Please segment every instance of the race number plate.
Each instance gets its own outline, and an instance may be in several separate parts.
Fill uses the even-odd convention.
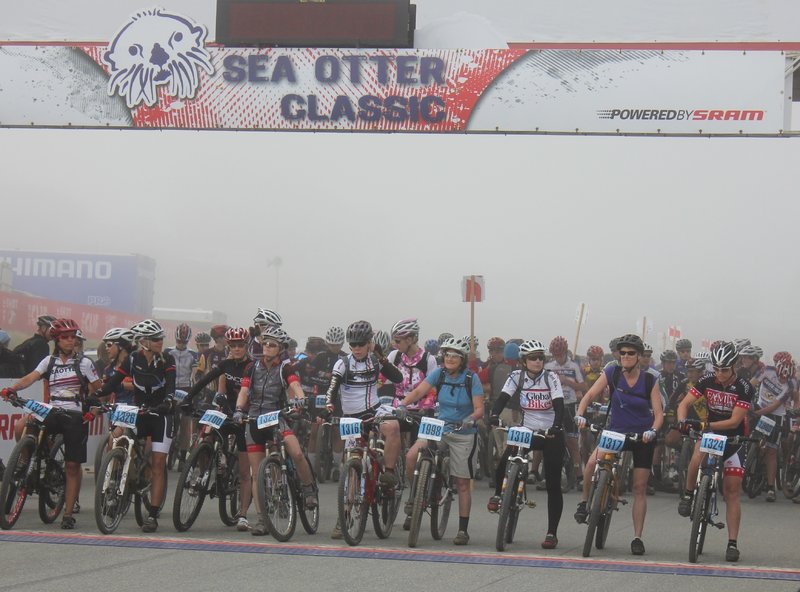
[[[279,422],[280,415],[280,411],[274,411],[272,412],[266,413],[258,416],[257,421],[257,427],[259,430],[271,427],[277,425]]]
[[[117,405],[111,417],[111,423],[116,426],[126,428],[135,429],[139,410],[137,406],[123,405]]]
[[[770,436],[775,426],[776,422],[772,419],[766,416],[761,416],[755,428],[755,430],[763,434],[768,437]]]
[[[174,399],[179,403],[181,403],[187,396],[188,394],[189,393],[183,390],[177,389],[175,390]]]
[[[727,439],[727,436],[711,433],[707,433],[702,436],[700,447],[700,451],[717,456],[723,456]]]
[[[48,414],[49,414],[53,407],[52,405],[37,401],[29,400],[25,403],[24,407],[33,417],[40,421],[44,421]]]
[[[444,421],[428,417],[423,417],[420,423],[418,435],[418,438],[426,440],[437,441],[441,441],[445,423]]]
[[[603,430],[598,441],[598,450],[602,452],[618,453],[623,450],[626,438],[624,434],[608,430]]]
[[[339,428],[340,438],[345,441],[351,438],[360,438],[362,431],[362,420],[355,418],[340,418]]]
[[[327,401],[327,396],[325,395],[317,395],[314,400],[316,409],[323,409],[326,407]]]
[[[533,434],[532,430],[524,427],[512,427],[508,430],[507,443],[509,445],[514,445],[519,447],[530,448],[531,446]]]
[[[200,419],[198,423],[210,426],[216,429],[220,429],[224,422],[227,417],[226,414],[215,410],[210,409],[206,411]]]

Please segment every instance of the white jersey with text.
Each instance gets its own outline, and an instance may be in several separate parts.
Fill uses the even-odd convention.
[[[765,408],[775,403],[779,399],[783,402],[770,414],[778,416],[785,416],[787,403],[793,393],[796,389],[796,384],[794,380],[790,380],[785,383],[781,383],[777,370],[773,367],[769,366],[763,370],[758,392],[758,408]]]
[[[523,414],[523,425],[532,430],[546,430],[552,427],[555,417],[555,412],[553,408],[553,400],[559,398],[565,398],[560,380],[556,373],[546,370],[534,379],[527,371],[519,395],[520,408]],[[516,370],[511,373],[501,391],[513,397],[518,389],[522,370]]]
[[[568,378],[580,383],[585,382],[582,371],[579,365],[571,359],[567,359],[563,365],[559,364],[556,359],[545,364],[545,369],[549,370],[557,374],[561,379]],[[563,392],[565,405],[574,404],[578,402],[578,398],[575,389],[566,385],[562,381],[561,385]]]
[[[59,356],[55,356],[55,362],[49,375],[48,380],[50,400],[51,405],[73,411],[81,411],[81,379],[76,373],[76,359],[71,357],[65,361]],[[87,357],[83,357],[79,364],[79,369],[88,383],[92,383],[100,379],[91,360]],[[47,372],[52,356],[48,356],[40,362],[35,371],[44,376]]]

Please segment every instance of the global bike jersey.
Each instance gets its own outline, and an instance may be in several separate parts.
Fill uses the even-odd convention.
[[[198,353],[189,349],[185,349],[181,350],[176,348],[167,349],[167,353],[171,354],[175,360],[176,366],[176,388],[187,390],[191,386],[192,380],[192,372],[198,365]]]
[[[437,368],[426,377],[425,382],[434,387],[439,386],[437,398],[438,402],[438,418],[449,423],[461,423],[474,412],[473,397],[483,395],[483,388],[479,378],[476,373],[468,369],[462,371],[455,375],[451,375],[441,368]],[[461,429],[458,433],[466,435],[476,433],[476,428]],[[445,432],[452,431],[452,426],[445,425]],[[471,379],[466,379],[469,372]]]
[[[786,405],[797,388],[797,384],[795,380],[791,379],[785,383],[781,383],[777,370],[773,366],[769,366],[764,369],[758,391],[758,397],[757,406],[760,410],[773,404],[777,401],[781,401],[780,405],[770,413],[777,416],[785,416],[786,412]]]
[[[400,371],[389,362],[382,364],[374,354],[370,354],[362,360],[357,360],[351,353],[346,358],[338,360],[333,367],[331,382],[327,392],[329,403],[338,395],[341,401],[342,412],[346,415],[355,415],[378,406],[378,377],[380,373],[393,382],[399,382],[403,379]]]
[[[81,411],[83,398],[85,389],[84,385],[100,380],[97,374],[91,359],[79,356],[70,356],[66,361],[59,356],[47,356],[33,369],[48,381],[51,405],[71,411]]]
[[[715,422],[723,421],[731,418],[734,408],[739,407],[749,411],[752,407],[754,392],[752,385],[743,379],[736,377],[732,385],[724,386],[719,383],[712,372],[703,376],[690,391],[688,395],[696,398],[705,397],[708,409],[708,422]],[[736,428],[727,430],[715,430],[715,433],[732,436],[745,434],[745,421],[742,421]]]
[[[290,384],[301,381],[294,370],[290,360],[277,360],[267,365],[262,359],[248,364],[244,372],[244,376],[241,381],[241,386],[249,389],[249,402],[248,415],[252,420],[262,414],[283,408],[287,403],[287,396],[286,392]]]
[[[608,429],[622,433],[643,433],[652,427],[654,418],[651,401],[651,391],[656,382],[655,377],[647,372],[640,370],[636,381],[633,386],[629,385],[625,376],[619,367],[611,366],[604,370],[609,385],[610,395],[610,415]]]
[[[124,362],[117,368],[114,374],[104,385],[96,395],[100,397],[109,395],[120,385],[125,378],[131,378],[134,389],[134,404],[138,406],[154,407],[163,402],[168,398],[173,398],[176,386],[175,377],[175,363],[173,357],[167,353],[154,355],[152,360],[148,361],[143,351],[137,351],[128,356]]]
[[[584,382],[583,374],[579,365],[571,359],[567,359],[563,365],[559,364],[557,360],[553,360],[545,364],[545,369],[555,372],[561,380],[562,389],[566,405],[574,404],[578,402],[577,394],[574,388],[567,386],[562,382],[564,378],[572,379],[577,382]]]
[[[420,347],[415,355],[410,358],[398,350],[393,350],[388,356],[388,360],[397,367],[402,375],[402,381],[394,385],[395,406],[430,374],[438,368],[435,358]],[[435,407],[436,399],[436,394],[433,390],[420,401],[407,407],[411,409],[431,409]]]
[[[553,372],[546,370],[534,377],[526,370],[521,389],[519,383],[523,370],[516,370],[511,373],[501,391],[513,398],[515,394],[519,391],[519,407],[523,415],[523,425],[532,430],[546,430],[553,426],[555,418],[555,411],[553,407],[553,399],[564,399],[562,387],[558,375]]]
[[[217,381],[220,376],[225,376],[225,389],[224,393],[228,402],[229,410],[234,410],[236,406],[236,401],[240,390],[247,366],[252,362],[246,357],[240,360],[230,359],[226,359],[209,373],[203,375],[189,391],[187,398],[189,402],[209,384],[213,381]]]

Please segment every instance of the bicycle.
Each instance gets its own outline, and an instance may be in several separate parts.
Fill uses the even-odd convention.
[[[238,452],[236,448],[236,430],[237,426],[223,409],[208,409],[203,412],[194,412],[198,426],[196,443],[191,451],[181,474],[174,497],[172,517],[175,528],[180,532],[188,530],[194,523],[200,512],[206,497],[217,498],[220,518],[225,526],[234,526],[237,521],[240,482]]]
[[[757,442],[757,439],[741,436],[727,437],[723,435],[702,432],[690,429],[690,434],[694,440],[700,437],[700,451],[706,453],[700,465],[694,489],[693,502],[690,516],[692,521],[689,543],[689,559],[690,563],[696,563],[703,550],[708,525],[712,525],[719,529],[723,529],[726,524],[714,521],[718,514],[717,501],[718,484],[721,480],[723,467],[722,457],[727,445],[737,446],[749,442]]]
[[[316,436],[316,451],[314,463],[314,471],[317,476],[318,483],[325,483],[331,476],[331,472],[334,464],[333,437],[334,432],[333,425],[330,421],[323,421],[318,426]],[[315,407],[318,409],[325,409],[327,398],[324,394],[315,396]]]
[[[414,549],[417,545],[423,514],[429,512],[431,533],[434,540],[440,540],[445,534],[452,502],[455,494],[449,468],[449,451],[446,446],[440,450],[438,443],[442,440],[445,426],[451,426],[455,432],[461,430],[463,425],[448,423],[439,419],[423,416],[424,417],[411,419],[419,424],[418,439],[427,440],[428,445],[420,449],[417,456],[409,497],[412,504],[411,520],[408,538],[408,546]]]
[[[384,442],[380,437],[379,426],[382,421],[397,420],[395,416],[385,415],[362,419],[350,418],[334,418],[334,424],[338,423],[340,436],[344,443],[346,461],[339,480],[337,509],[339,522],[343,537],[350,546],[359,545],[365,531],[368,516],[371,510],[373,525],[377,536],[382,539],[389,537],[401,503],[405,482],[402,458],[396,465],[397,486],[392,490],[388,491],[380,485],[380,477],[384,470],[383,461]]]
[[[504,427],[498,425],[498,429],[507,431],[506,445],[512,447],[502,485],[501,494],[500,512],[496,537],[496,549],[501,552],[505,551],[506,545],[513,542],[520,511],[526,506],[532,508],[537,504],[527,498],[527,479],[530,462],[529,454],[531,450],[534,438],[545,438],[548,431],[544,430],[533,431],[521,426]]]
[[[618,505],[628,503],[620,497],[621,487],[621,473],[624,469],[622,462],[623,448],[627,442],[639,442],[641,435],[633,433],[624,434],[605,429],[600,425],[592,424],[588,429],[599,434],[597,447],[598,457],[592,477],[592,482],[587,507],[589,509],[588,528],[582,551],[583,557],[589,557],[593,542],[596,549],[604,549],[614,511],[618,510]]]
[[[800,423],[796,416],[796,411],[791,410],[787,412],[787,417],[791,423],[789,436],[786,443],[786,452],[782,469],[783,477],[783,485],[782,489],[785,497],[790,499],[795,497],[800,491],[800,437],[798,437],[798,428],[800,428]]]
[[[29,495],[38,494],[38,509],[40,518],[45,525],[54,522],[63,509],[65,498],[66,476],[65,467],[63,435],[49,436],[44,424],[45,418],[52,413],[66,412],[49,404],[19,397],[11,396],[8,401],[13,405],[24,409],[29,413],[22,436],[12,451],[5,469],[0,487],[0,528],[7,530],[11,529],[20,517],[24,505]]]
[[[748,447],[745,455],[744,472],[742,487],[750,499],[757,498],[766,487],[767,483],[766,464],[763,458],[766,440],[770,436],[776,425],[774,420],[766,416],[760,416],[753,430],[754,437]],[[781,488],[780,470],[782,463],[778,462],[778,470],[776,474],[776,487]]]
[[[286,454],[284,438],[279,427],[281,417],[293,420],[298,419],[298,412],[295,406],[285,409],[266,413],[253,420],[259,430],[272,428],[273,439],[268,444],[267,454],[260,464],[256,477],[256,486],[264,520],[269,531],[276,540],[283,542],[289,541],[295,532],[298,513],[303,526],[308,534],[316,534],[319,524],[319,506],[312,508],[306,508],[302,483],[291,458]],[[317,480],[306,455],[306,461],[312,474],[312,483],[315,493],[318,491]]]
[[[136,421],[139,415],[159,415],[151,409],[127,405],[103,405],[103,412],[111,411],[111,425],[122,429],[122,433],[118,436],[111,435],[111,448],[104,454],[95,486],[95,520],[100,532],[104,534],[114,533],[133,503],[136,522],[141,527],[153,507],[150,497],[152,470],[150,463],[150,453],[146,449],[146,438],[139,438],[136,434]],[[168,471],[164,470],[164,491],[168,490],[166,482]],[[166,495],[160,505],[159,510],[163,507]]]

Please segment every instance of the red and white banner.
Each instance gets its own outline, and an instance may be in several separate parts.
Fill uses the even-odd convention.
[[[669,329],[668,336],[672,339],[680,339],[681,337],[681,331],[680,327],[672,326],[670,326]]]
[[[183,16],[153,9],[136,14],[121,25],[110,43],[35,46],[7,44],[0,45],[0,126],[18,126],[212,129],[313,130],[376,132],[450,132],[697,135],[780,135],[787,127],[786,58],[780,51],[724,52],[637,50],[427,50],[249,49],[206,45],[208,28]]]

